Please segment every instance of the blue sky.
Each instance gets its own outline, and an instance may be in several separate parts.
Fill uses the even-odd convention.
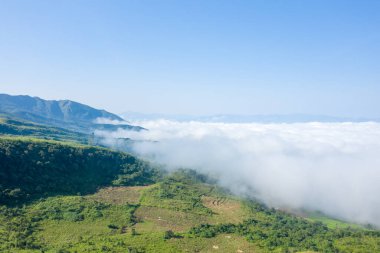
[[[118,113],[129,111],[200,115],[224,113],[233,114],[289,114],[298,113],[353,117],[380,117],[380,1],[375,0],[353,1],[346,0],[228,1],[215,0],[183,1],[72,0],[38,1],[0,0],[0,93],[26,94],[49,99],[70,99]]]

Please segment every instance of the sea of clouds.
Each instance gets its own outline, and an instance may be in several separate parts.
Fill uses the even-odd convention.
[[[113,138],[130,138],[138,141],[133,144],[133,151],[139,155],[165,165],[170,169],[183,167],[195,169],[202,173],[212,174],[218,178],[221,185],[238,194],[251,196],[259,199],[272,207],[280,208],[317,210],[338,218],[365,224],[370,223],[380,227],[380,123],[369,122],[357,123],[315,123],[270,124],[248,123],[241,124],[227,123],[181,122],[162,120],[132,122],[149,130],[140,132],[120,130],[115,132],[95,132],[99,136],[106,137],[110,144]]]

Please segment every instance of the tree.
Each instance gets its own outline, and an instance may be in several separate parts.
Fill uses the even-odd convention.
[[[164,238],[165,240],[170,239],[175,237],[175,233],[171,230],[167,230],[169,231],[165,231],[164,236]]]

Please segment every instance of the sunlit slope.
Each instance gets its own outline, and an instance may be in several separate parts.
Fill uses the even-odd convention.
[[[92,140],[90,135],[68,130],[61,128],[43,125],[28,121],[22,120],[18,120],[8,116],[0,114],[0,135],[7,136],[25,136],[44,139],[62,141],[70,141],[85,144],[91,143]]]
[[[206,177],[187,170],[182,170],[169,174],[158,171],[149,164],[128,154],[82,145],[32,139],[17,139],[9,138],[0,138],[0,175],[2,203],[0,207],[0,252],[7,252],[261,252],[380,252],[380,233],[376,231],[350,228],[330,228],[320,222],[316,222],[267,207],[253,200],[242,199],[221,189]]]

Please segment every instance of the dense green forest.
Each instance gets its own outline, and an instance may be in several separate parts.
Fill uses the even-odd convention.
[[[45,196],[64,194],[73,194],[80,195],[94,192],[100,187],[108,185],[141,185],[153,183],[158,174],[156,170],[152,169],[147,162],[142,161],[129,154],[117,152],[106,149],[95,147],[51,141],[43,141],[35,139],[15,138],[9,138],[1,137],[0,142],[0,203],[23,203],[21,202]]]

